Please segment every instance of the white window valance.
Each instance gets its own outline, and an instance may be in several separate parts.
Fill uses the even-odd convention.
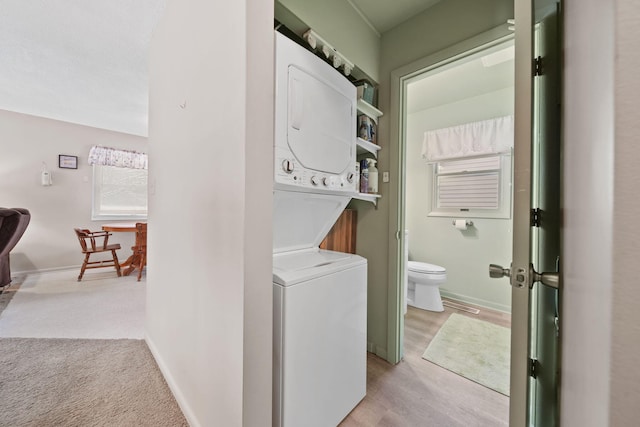
[[[424,133],[422,156],[425,160],[432,162],[447,159],[503,153],[508,153],[513,145],[514,135],[513,116],[502,117],[445,128],[428,131]]]
[[[146,153],[119,149],[115,148],[99,146],[95,146],[91,148],[88,158],[89,165],[98,165],[137,169],[148,169],[148,157]]]

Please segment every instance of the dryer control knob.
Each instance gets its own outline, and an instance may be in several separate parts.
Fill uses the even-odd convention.
[[[282,167],[285,172],[289,174],[293,172],[294,168],[294,162],[288,159],[285,159],[282,163]]]
[[[323,185],[325,186],[329,186],[329,179],[326,177],[325,176],[322,180]]]
[[[349,173],[347,176],[347,181],[350,183],[352,183],[354,178],[354,173]]]
[[[310,181],[312,185],[317,186],[319,183],[318,178],[316,176],[312,176],[310,179]]]

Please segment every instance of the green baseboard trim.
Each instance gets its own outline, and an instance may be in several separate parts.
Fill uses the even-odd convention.
[[[375,343],[371,342],[367,342],[367,351],[370,353],[374,354],[379,357],[384,359],[387,360],[387,350],[376,345]]]

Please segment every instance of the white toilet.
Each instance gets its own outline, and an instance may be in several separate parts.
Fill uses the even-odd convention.
[[[444,310],[440,294],[439,287],[442,283],[446,282],[446,269],[443,267],[427,263],[412,261],[408,261],[407,266],[408,289],[407,292],[407,303],[411,306],[427,310],[440,312]]]
[[[446,268],[436,265],[427,263],[408,260],[408,232],[405,230],[405,262],[406,268],[405,272],[406,282],[406,301],[408,305],[426,310],[440,312],[444,310],[440,294],[439,287],[441,284],[446,282]]]

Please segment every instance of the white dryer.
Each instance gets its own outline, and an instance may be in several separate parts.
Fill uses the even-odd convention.
[[[325,62],[283,35],[276,33],[276,93],[274,201],[273,222],[274,388],[273,425],[281,427],[317,427],[336,426],[366,394],[366,354],[367,260],[357,255],[322,250],[318,247],[355,192],[356,132],[356,89],[347,79]]]
[[[347,78],[321,59],[281,34],[276,32],[275,137],[275,168],[274,185],[276,189],[325,192],[344,194],[356,193],[355,179],[356,167],[356,88]]]

